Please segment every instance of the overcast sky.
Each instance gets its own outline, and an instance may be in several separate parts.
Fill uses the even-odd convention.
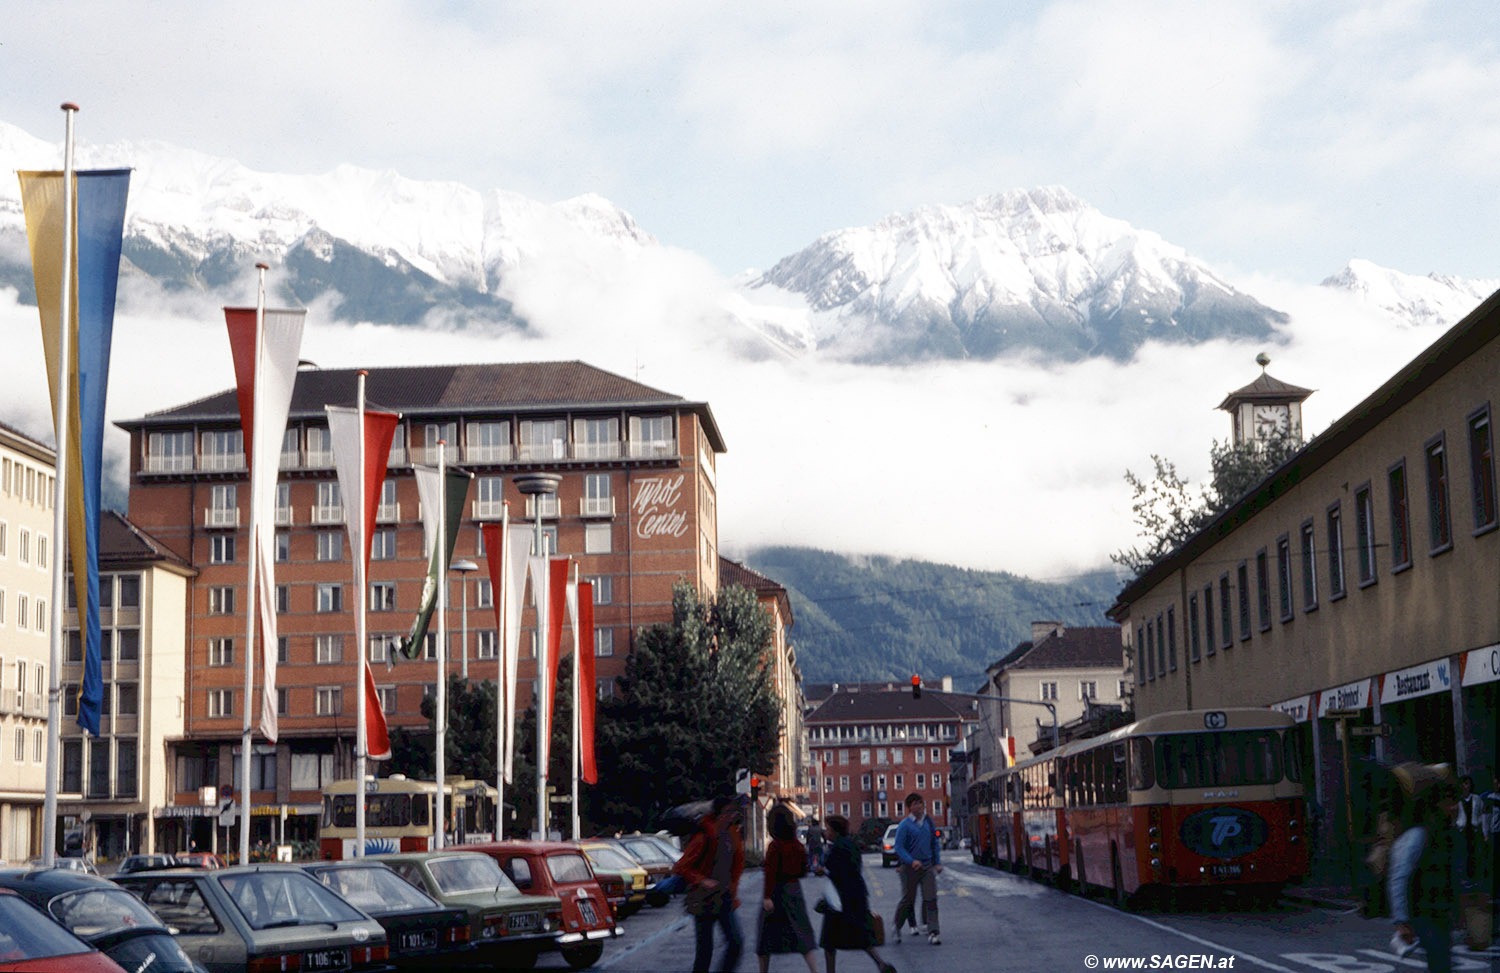
[[[1356,256],[1406,272],[1500,278],[1500,27],[1494,3],[1352,2],[888,3],[643,3],[251,4],[156,3],[147,8],[73,0],[8,9],[0,33],[0,118],[47,140],[61,140],[60,101],[78,101],[81,139],[158,139],[274,172],[321,172],[343,163],[555,200],[593,191],[611,199],[669,248],[578,282],[575,260],[539,261],[511,295],[538,335],[520,346],[461,331],[420,337],[376,325],[341,326],[313,307],[303,354],[325,366],[577,357],[712,406],[731,450],[721,462],[721,537],[729,553],[766,541],[898,554],[1057,578],[1098,565],[1131,540],[1124,469],[1150,470],[1150,453],[1166,454],[1195,476],[1229,421],[1212,406],[1254,376],[1257,346],[1219,342],[1193,349],[1148,348],[1128,367],[1106,362],[1043,368],[1013,361],[883,369],[805,361],[746,363],[700,325],[725,299],[728,275],[769,264],[834,228],[872,223],[891,212],[1040,184],[1062,184],[1107,214],[1160,234],[1293,319],[1271,353],[1276,377],[1319,390],[1307,406],[1309,432],[1319,432],[1441,333],[1394,326],[1312,286]],[[110,415],[135,417],[233,384],[218,309],[188,300],[123,315],[117,326]],[[34,309],[19,306],[0,293],[0,326],[18,338],[0,364],[0,417],[34,429],[46,419]]]

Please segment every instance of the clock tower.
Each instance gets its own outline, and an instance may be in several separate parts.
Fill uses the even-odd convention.
[[[1302,439],[1302,402],[1315,391],[1292,385],[1269,376],[1265,370],[1271,360],[1263,352],[1255,357],[1263,373],[1249,384],[1228,394],[1218,408],[1231,414],[1233,444],[1261,443],[1287,436]]]

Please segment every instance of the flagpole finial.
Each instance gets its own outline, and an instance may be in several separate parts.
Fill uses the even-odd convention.
[[[66,112],[76,112],[81,110],[76,103],[70,102],[65,102],[59,107]]]
[[[368,377],[369,372],[365,369],[359,369],[356,374],[360,377]]]

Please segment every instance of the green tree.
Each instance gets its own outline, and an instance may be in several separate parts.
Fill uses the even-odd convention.
[[[673,621],[642,629],[635,642],[617,696],[601,704],[599,726],[600,785],[594,793],[596,815],[605,829],[650,827],[663,810],[680,803],[707,798],[730,788],[739,767],[767,773],[774,764],[780,727],[779,704],[771,679],[772,622],[752,591],[735,584],[721,589],[716,600],[701,600],[692,586],[680,581],[673,589]]]
[[[1179,474],[1174,463],[1153,453],[1154,475],[1146,480],[1127,470],[1124,478],[1132,489],[1132,512],[1142,544],[1111,554],[1111,560],[1140,576],[1234,504],[1300,451],[1304,442],[1296,434],[1285,433],[1264,441],[1240,443],[1213,441],[1210,452],[1210,479],[1194,496],[1188,480]]]

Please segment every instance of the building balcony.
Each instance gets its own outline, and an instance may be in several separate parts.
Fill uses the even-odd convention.
[[[615,499],[612,495],[607,497],[580,498],[580,516],[587,518],[613,517],[615,513]]]
[[[560,516],[561,506],[559,499],[554,493],[545,495],[531,495],[527,497],[525,507],[525,517],[533,519],[537,517],[537,503],[540,498],[540,517],[545,518],[556,518]]]
[[[22,715],[26,717],[43,718],[47,717],[47,708],[44,694],[33,692],[24,693]]]
[[[506,444],[479,445],[471,444],[467,446],[464,452],[465,461],[471,463],[498,463],[511,462],[513,455],[511,444]]]
[[[304,467],[310,469],[325,469],[334,467],[334,455],[331,449],[307,449]]]
[[[232,508],[209,508],[205,510],[204,527],[209,528],[237,528],[239,524],[239,507]]]
[[[504,508],[504,501],[496,500],[474,500],[472,504],[472,515],[475,520],[499,520],[503,516]]]
[[[388,468],[408,464],[408,459],[407,450],[405,444],[401,442],[393,442],[389,451],[387,464]]]
[[[532,462],[561,460],[569,458],[566,440],[556,439],[549,442],[537,443],[522,443],[519,447],[517,458],[523,462]]]
[[[344,508],[342,504],[332,505],[314,505],[311,509],[311,523],[321,525],[338,525],[344,523]]]
[[[244,453],[205,453],[199,457],[198,469],[202,472],[243,472],[246,467]]]
[[[284,470],[293,470],[298,468],[300,464],[300,452],[297,450],[285,450],[281,452],[279,462],[279,469]]]
[[[400,503],[382,503],[378,505],[376,516],[377,523],[395,523],[400,521]]]
[[[678,454],[677,442],[673,438],[664,440],[654,440],[632,441],[628,444],[628,457],[635,459],[677,458]]]
[[[276,526],[292,526],[294,523],[293,509],[289,506],[278,506],[275,511],[274,521]]]
[[[573,447],[573,458],[580,460],[606,460],[619,458],[622,452],[621,445],[617,440],[609,442],[596,442],[576,443]]]
[[[191,455],[149,455],[145,458],[144,473],[185,473],[194,471],[194,461]]]

